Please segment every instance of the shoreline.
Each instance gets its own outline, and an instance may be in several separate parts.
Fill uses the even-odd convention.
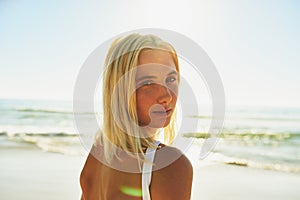
[[[32,144],[26,143],[18,143],[11,141],[1,141],[0,152],[1,157],[0,172],[0,196],[4,199],[22,199],[26,200],[37,199],[53,200],[68,199],[80,199],[81,191],[79,181],[79,176],[86,159],[86,156],[71,156],[58,153],[45,152]],[[294,200],[299,199],[300,195],[297,191],[300,186],[300,174],[274,171],[217,163],[213,163],[203,160],[198,162],[194,169],[194,176],[192,194],[192,200],[204,199],[215,200],[223,199],[234,200],[242,199],[247,200],[253,199],[260,200],[278,200],[285,199]]]

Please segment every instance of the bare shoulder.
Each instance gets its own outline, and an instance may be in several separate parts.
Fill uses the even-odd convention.
[[[94,146],[93,146],[89,154],[88,155],[82,171],[81,173],[80,180],[81,181],[87,180],[88,179],[94,176],[94,172],[95,172],[97,168],[99,168],[100,163],[97,158],[94,157],[96,151],[98,151],[98,148]]]
[[[96,190],[99,185],[99,175],[101,167],[101,163],[98,160],[98,159],[93,156],[93,151],[97,150],[94,148],[97,148],[93,146],[91,151],[88,156],[85,163],[80,175],[80,183],[82,190],[82,199],[92,199],[91,195],[98,195],[97,190]]]
[[[191,191],[193,176],[193,168],[190,162],[186,156],[182,152],[176,148],[163,145],[156,153],[155,165],[152,178],[151,189],[151,195],[153,200],[158,200],[162,199],[166,200],[171,199],[190,200]]]

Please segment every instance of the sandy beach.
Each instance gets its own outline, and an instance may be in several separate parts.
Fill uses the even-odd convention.
[[[25,143],[18,143],[11,141],[3,141],[2,137],[0,152],[1,157],[0,172],[0,198],[6,200],[15,200],[20,199],[29,200],[36,199],[53,200],[80,199],[79,175],[85,160],[85,156],[71,156],[55,153],[45,152],[31,144]],[[194,178],[192,198],[196,200],[201,199],[217,200],[221,199],[236,200],[240,199],[247,200],[253,199],[260,200],[280,200],[284,199],[295,200],[300,198],[300,194],[298,190],[300,187],[300,174],[287,173],[257,169],[246,167],[221,164],[205,164],[194,168]],[[203,160],[200,164],[207,161]]]
[[[285,199],[292,200],[296,200],[300,198],[300,193],[298,189],[300,186],[300,175],[298,174],[271,171],[259,169],[255,169],[239,166],[234,166],[219,164],[202,167],[194,170],[195,176],[193,192],[193,196],[192,199],[196,200],[200,199],[211,200],[218,200],[222,199],[235,200],[280,200]]]
[[[22,199],[27,200],[41,199],[48,200],[55,200],[80,199],[79,175],[85,160],[85,158],[81,156],[69,156],[57,153],[45,152],[31,144],[23,143],[18,143],[6,141],[6,142],[1,141],[0,154],[1,159],[0,170],[0,195],[1,199],[12,200]]]

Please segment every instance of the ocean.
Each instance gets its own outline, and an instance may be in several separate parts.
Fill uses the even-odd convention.
[[[223,129],[219,135],[218,144],[207,158],[215,162],[219,162],[227,164],[258,168],[269,170],[282,171],[290,173],[300,173],[300,108],[261,106],[231,106],[226,108],[226,117]],[[87,151],[82,146],[75,125],[71,101],[24,100],[1,99],[0,102],[0,145],[4,146],[8,142],[15,142],[16,145],[24,143],[29,143],[45,151],[60,153],[70,155],[86,155]],[[204,130],[198,133],[184,133],[185,137],[195,136],[193,147],[201,148],[203,142],[207,136]],[[200,118],[198,119],[209,127],[210,116],[204,114],[200,116],[184,116],[187,117]],[[92,113],[81,113],[88,116]],[[207,129],[204,124],[203,130]]]

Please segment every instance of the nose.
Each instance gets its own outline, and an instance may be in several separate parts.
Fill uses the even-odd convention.
[[[163,85],[159,85],[158,90],[159,91],[157,91],[159,95],[158,94],[158,98],[157,100],[159,104],[167,105],[171,102],[173,97],[172,96],[172,91],[168,87]]]

